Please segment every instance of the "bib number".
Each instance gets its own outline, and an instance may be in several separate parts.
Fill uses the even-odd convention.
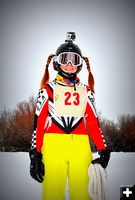
[[[72,105],[72,104],[76,105],[76,106],[80,104],[80,97],[79,93],[75,92],[72,94],[71,93],[72,92],[67,92],[63,95],[66,97],[65,100],[65,105]],[[72,103],[71,99],[71,96],[73,95],[74,99]]]

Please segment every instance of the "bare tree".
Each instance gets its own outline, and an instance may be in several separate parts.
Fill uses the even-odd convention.
[[[118,118],[119,133],[120,135],[122,147],[120,147],[124,150],[122,151],[130,152],[128,151],[133,152],[135,152],[135,115],[131,115],[127,114],[128,115],[120,115]]]
[[[32,130],[33,128],[33,118],[35,110],[35,100],[32,96],[28,101],[23,101],[25,102],[18,103],[16,109],[9,113],[8,111],[8,114],[5,110],[1,115],[1,122],[0,131],[1,137],[0,141],[2,148],[6,148],[3,150],[8,151],[28,151],[30,147]]]
[[[10,140],[10,135],[8,134],[9,132],[9,119],[11,114],[10,111],[6,111],[6,109],[4,109],[4,111],[0,113],[0,151],[6,151],[8,147],[8,144]]]

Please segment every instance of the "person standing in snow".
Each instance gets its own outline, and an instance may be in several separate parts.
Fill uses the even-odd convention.
[[[32,136],[32,145],[29,153],[31,162],[30,163],[30,173],[33,179],[41,183],[42,181],[43,193],[43,200],[62,200],[64,199],[66,183],[68,177],[69,192],[71,200],[91,200],[92,198],[88,193],[88,184],[89,180],[88,173],[88,168],[91,163],[96,164],[96,163],[100,164],[103,168],[107,167],[110,156],[110,152],[107,148],[103,135],[99,127],[98,119],[94,104],[94,79],[90,69],[89,61],[87,57],[82,56],[82,52],[78,46],[74,44],[75,36],[75,32],[68,32],[66,42],[60,45],[55,54],[49,55],[47,62],[44,75],[42,80],[41,85],[37,99],[37,104],[34,119],[34,130]],[[83,61],[85,61],[88,71],[88,85],[81,83],[77,75],[81,70],[83,65]],[[53,81],[49,82],[49,72],[48,68],[52,58],[53,58],[53,68],[58,71],[56,78]],[[93,140],[99,152],[100,157],[94,160],[93,159],[89,140],[89,136]]]

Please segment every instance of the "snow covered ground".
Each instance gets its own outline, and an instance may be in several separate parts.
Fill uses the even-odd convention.
[[[0,152],[0,200],[41,200],[42,198],[42,191],[41,184],[38,183],[31,178],[29,174],[29,162],[30,164],[28,153],[24,153],[20,152],[16,153],[6,153]],[[128,185],[135,184],[135,153],[125,153],[119,152],[121,153],[112,153],[112,155],[109,164],[107,168],[108,183],[109,193],[110,200],[119,200],[120,198],[120,185]]]

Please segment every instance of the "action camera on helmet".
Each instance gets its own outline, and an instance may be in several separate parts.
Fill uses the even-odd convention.
[[[65,42],[71,41],[75,41],[76,37],[76,36],[75,32],[67,32],[66,38]]]

